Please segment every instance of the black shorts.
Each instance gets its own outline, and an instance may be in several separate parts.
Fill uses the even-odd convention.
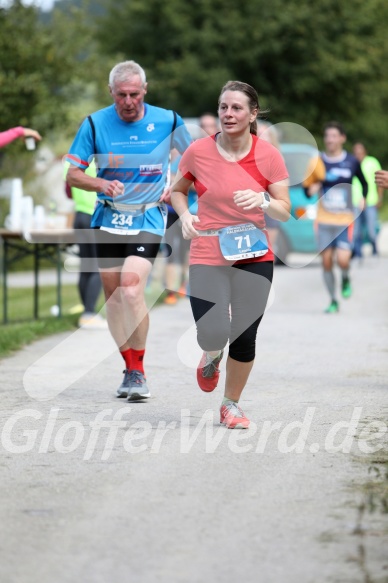
[[[148,260],[152,263],[158,254],[162,237],[148,232],[141,232],[136,235],[118,235],[97,229],[95,229],[95,234],[97,254],[98,266],[102,269],[122,266],[126,258],[132,256],[142,257]]]

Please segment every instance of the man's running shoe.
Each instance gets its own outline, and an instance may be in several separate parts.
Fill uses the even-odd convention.
[[[345,298],[350,298],[352,293],[352,290],[349,278],[344,278],[342,281],[342,296]]]
[[[197,381],[200,388],[205,392],[212,392],[216,387],[218,383],[220,372],[218,366],[223,356],[223,351],[221,351],[220,355],[214,358],[210,356],[207,352],[203,352],[201,360],[197,369]]]
[[[126,398],[128,395],[128,391],[130,379],[130,371],[127,369],[123,370],[124,376],[122,383],[118,388],[117,391],[117,397],[120,398]]]
[[[127,400],[130,401],[134,401],[146,399],[151,396],[146,383],[146,378],[140,371],[134,370],[129,371],[128,393]]]
[[[224,425],[228,428],[232,429],[236,428],[245,429],[249,427],[250,421],[245,415],[242,410],[238,405],[238,404],[230,400],[228,403],[221,406],[220,413],[220,423]]]
[[[325,313],[334,313],[339,312],[339,305],[337,301],[336,300],[332,300],[332,301],[328,307],[328,308],[325,309]]]

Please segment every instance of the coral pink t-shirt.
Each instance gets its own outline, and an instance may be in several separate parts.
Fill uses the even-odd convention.
[[[179,164],[179,168],[183,176],[193,182],[198,195],[198,216],[201,221],[193,226],[198,230],[214,229],[251,222],[261,229],[265,228],[264,212],[259,208],[245,211],[233,202],[233,191],[251,189],[257,192],[267,191],[269,185],[288,178],[288,173],[283,158],[278,150],[267,142],[252,135],[252,148],[244,158],[237,162],[228,161],[218,151],[214,136],[198,139],[184,153]],[[274,257],[271,248],[264,256],[237,261],[228,261],[222,255],[217,236],[201,236],[191,240],[190,253],[190,264],[221,265],[230,265],[236,263],[247,263],[263,261],[273,261]]]

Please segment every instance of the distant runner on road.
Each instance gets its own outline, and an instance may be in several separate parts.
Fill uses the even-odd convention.
[[[349,272],[353,246],[353,234],[354,208],[352,198],[352,181],[355,176],[359,179],[362,189],[362,197],[366,198],[368,191],[368,186],[359,162],[354,156],[342,148],[346,140],[345,131],[341,123],[333,121],[325,125],[324,132],[324,138],[325,150],[321,155],[326,171],[326,175],[322,182],[311,185],[307,192],[311,195],[321,192],[317,215],[317,230],[318,246],[322,259],[323,273],[325,285],[329,293],[331,301],[325,313],[334,313],[339,311],[339,305],[336,293],[335,277],[333,269],[334,259],[341,270],[342,282],[341,289],[343,298],[350,298],[352,291]]]

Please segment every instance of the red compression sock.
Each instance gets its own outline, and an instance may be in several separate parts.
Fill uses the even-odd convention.
[[[125,362],[127,371],[128,370],[131,370],[131,363],[132,365],[131,358],[131,349],[128,349],[124,351],[120,351],[121,354]]]
[[[145,351],[145,349],[141,350],[130,349],[131,355],[131,369],[139,371],[144,375],[144,369],[143,362]]]

